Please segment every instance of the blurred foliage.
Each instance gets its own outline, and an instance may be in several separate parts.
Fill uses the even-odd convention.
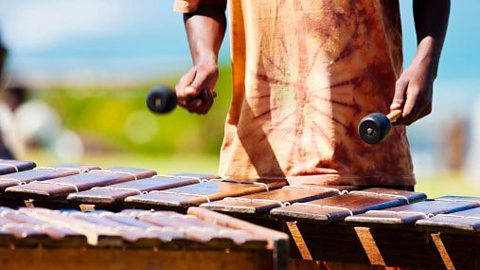
[[[165,155],[159,154],[125,153],[102,153],[104,154],[86,155],[81,162],[83,164],[94,165],[106,168],[113,166],[123,166],[147,168],[156,170],[160,174],[166,174],[182,172],[193,172],[214,173],[217,171],[218,155],[195,155],[186,153]],[[417,184],[414,190],[427,194],[429,198],[433,198],[444,195],[480,196],[480,186],[475,182],[470,180],[464,175],[459,172],[439,172],[433,175],[422,175],[417,177]],[[46,166],[57,163],[56,158],[50,151],[30,151],[26,159],[31,160],[36,162],[38,166]]]
[[[183,172],[217,173],[218,155],[212,155],[178,154],[165,155],[161,154],[147,154],[139,153],[121,152],[119,153],[106,153],[86,154],[78,164],[93,165],[103,168],[107,168],[117,166],[134,167],[151,169],[156,170],[158,174],[167,174]],[[38,150],[29,151],[25,159],[33,161],[39,166],[48,166],[54,164],[62,163],[58,158],[49,151],[36,149]]]
[[[476,181],[472,181],[468,176],[459,172],[451,172],[445,171],[443,172],[439,172],[433,175],[425,175],[417,177],[417,185],[415,186],[415,190],[427,194],[429,198],[433,198],[444,195],[478,196],[479,196],[480,192],[480,187]]]
[[[155,84],[146,83],[130,86],[92,86],[86,87],[58,86],[35,91],[35,97],[43,100],[51,105],[60,115],[65,126],[79,133],[86,140],[87,152],[89,148],[126,150],[130,152],[164,154],[180,153],[196,154],[200,153],[209,154],[218,154],[222,139],[225,118],[230,104],[231,92],[230,66],[222,66],[220,70],[220,77],[216,89],[218,95],[210,112],[206,115],[199,115],[191,114],[180,107],[168,115],[156,115],[147,110],[145,103],[145,98],[148,92]],[[159,84],[173,87],[180,76],[166,79]]]

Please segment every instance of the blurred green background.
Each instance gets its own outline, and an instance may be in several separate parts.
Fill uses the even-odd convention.
[[[90,144],[88,150],[113,150],[137,152],[148,155],[156,154],[169,155],[176,153],[205,154],[216,155],[219,150],[219,144],[223,135],[223,125],[230,100],[231,85],[228,66],[219,71],[226,76],[221,76],[217,85],[218,96],[215,100],[215,105],[206,117],[188,113],[186,110],[178,109],[166,115],[155,115],[147,110],[144,98],[156,83],[148,82],[136,85],[118,86],[109,85],[76,87],[51,87],[35,91],[34,98],[43,100],[52,106],[61,116],[63,124],[81,134],[84,139]],[[156,84],[168,86],[173,89],[177,78],[173,77]]]
[[[115,166],[135,166],[155,169],[161,173],[168,173],[185,171],[192,172],[215,172],[218,164],[218,155],[223,136],[223,126],[230,103],[231,92],[230,65],[223,65],[220,69],[220,77],[216,88],[218,93],[214,105],[208,115],[204,116],[192,114],[180,108],[176,108],[173,112],[163,115],[154,114],[146,109],[145,98],[153,86],[160,85],[174,87],[177,77],[166,78],[159,82],[146,82],[122,86],[106,85],[90,85],[78,87],[68,86],[51,86],[37,89],[31,93],[31,99],[37,99],[46,102],[60,115],[63,125],[79,134],[83,141],[86,154],[78,162],[98,165],[102,167]],[[47,149],[40,148],[31,148],[24,157],[42,164],[48,164],[65,161]]]

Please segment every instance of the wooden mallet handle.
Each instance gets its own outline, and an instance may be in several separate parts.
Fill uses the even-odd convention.
[[[394,110],[393,110],[389,112],[386,116],[390,121],[392,124],[396,122],[396,121],[402,114],[402,110],[398,109]]]

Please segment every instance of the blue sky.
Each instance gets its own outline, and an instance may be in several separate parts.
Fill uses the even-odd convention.
[[[171,4],[164,0],[144,0],[140,1],[128,0],[71,0],[67,1],[51,0],[0,0],[0,21],[4,40],[11,51],[9,62],[10,70],[18,76],[22,74],[31,74],[35,77],[53,77],[72,76],[76,73],[93,75],[119,73],[123,75],[151,77],[171,71],[171,68],[183,70],[189,61],[181,19],[178,15],[171,12]]]
[[[11,71],[18,74],[31,74],[35,77],[48,76],[59,77],[77,72],[84,74],[90,70],[92,74],[102,74],[119,73],[134,76],[153,77],[186,69],[190,60],[187,48],[181,17],[171,11],[172,0],[71,0],[67,1],[53,0],[0,0],[0,25],[4,40],[11,50],[9,65]],[[480,70],[479,62],[480,56],[476,51],[480,44],[480,22],[474,13],[480,9],[480,1],[476,0],[453,1],[450,25],[439,73],[439,80],[469,81],[476,80]],[[411,1],[401,0],[405,50],[405,64],[410,63],[416,45],[411,7]],[[228,47],[224,46],[222,56],[224,61],[228,61]]]
[[[464,80],[477,79],[480,72],[479,60],[480,56],[477,52],[480,44],[480,21],[477,16],[480,9],[480,1],[474,0],[464,0],[460,1],[452,1],[450,20],[448,32],[444,47],[439,74],[439,78],[447,80]],[[403,31],[404,29],[404,42],[405,64],[409,63],[415,51],[416,42],[414,28],[411,1],[401,0]]]

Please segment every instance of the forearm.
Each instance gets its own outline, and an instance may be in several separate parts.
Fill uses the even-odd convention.
[[[192,9],[196,11],[184,14],[184,21],[193,62],[193,66],[179,81],[176,86],[176,91],[178,104],[192,113],[203,114],[207,113],[210,109],[213,103],[215,95],[215,87],[218,76],[218,68],[217,63],[219,50],[224,36],[226,25],[225,10],[226,0],[202,0],[194,2],[201,3]]]
[[[447,29],[450,9],[450,0],[414,0],[413,4],[415,24],[418,44],[417,52],[414,61],[426,61],[430,64],[432,79],[436,78],[437,74],[438,66],[439,61]]]
[[[218,4],[200,5],[195,13],[188,13],[184,15],[184,21],[191,54],[194,65],[201,64],[217,64],[219,50],[224,36],[226,26],[225,7],[225,3],[220,3],[223,1],[218,1]]]

